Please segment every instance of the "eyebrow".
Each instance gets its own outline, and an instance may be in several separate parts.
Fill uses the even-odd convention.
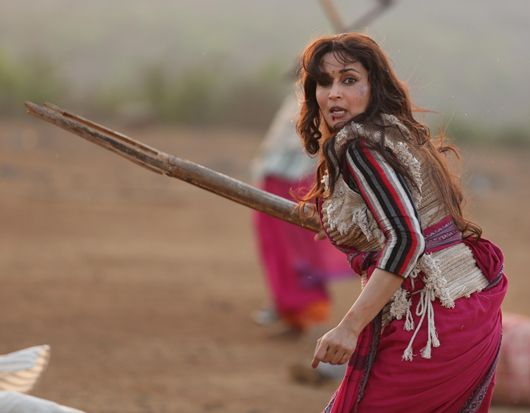
[[[347,67],[345,68],[340,70],[339,73],[341,73],[341,74],[349,71],[353,71],[359,74],[360,74],[360,72],[354,68],[352,67]]]

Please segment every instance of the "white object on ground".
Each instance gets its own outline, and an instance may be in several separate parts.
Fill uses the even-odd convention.
[[[23,393],[31,390],[47,365],[50,354],[50,347],[47,345],[39,345],[3,355],[0,355],[0,413],[84,413],[82,411],[61,405],[44,399],[24,394]]]
[[[85,413],[79,410],[57,404],[53,402],[28,395],[15,392],[5,391],[0,391],[0,412],[3,413]]]
[[[12,391],[25,393],[31,390],[49,361],[50,347],[47,345],[39,345],[3,355],[0,355],[0,391]],[[0,410],[2,413],[5,410]]]

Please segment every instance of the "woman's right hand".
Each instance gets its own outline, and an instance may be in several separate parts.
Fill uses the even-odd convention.
[[[402,278],[389,272],[376,268],[373,272],[369,280],[359,296],[353,305],[348,311],[340,323],[336,327],[325,334],[318,340],[313,359],[312,365],[315,369],[321,361],[332,364],[343,364],[347,362],[353,353],[355,349],[359,335],[369,322],[381,311],[385,304],[389,302],[395,292],[400,286],[403,280]]]
[[[323,362],[336,365],[344,364],[348,362],[355,350],[358,337],[349,327],[342,322],[322,336],[317,342],[311,367],[316,368],[320,362]]]

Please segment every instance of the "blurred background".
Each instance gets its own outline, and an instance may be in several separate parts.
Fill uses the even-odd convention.
[[[168,152],[249,182],[251,162],[281,101],[293,88],[289,75],[298,54],[311,39],[334,31],[317,1],[169,0],[144,1],[0,0],[0,299],[1,353],[45,342],[53,347],[50,365],[34,394],[93,412],[278,412],[319,411],[335,387],[334,382],[317,388],[291,382],[287,370],[291,362],[310,361],[314,339],[276,340],[252,323],[248,314],[268,301],[250,222],[250,211],[180,182],[151,174],[65,132],[25,115],[23,101],[52,102]],[[530,68],[530,6],[526,0],[503,2],[489,0],[445,1],[399,0],[365,30],[388,52],[400,77],[406,81],[417,105],[433,112],[421,116],[435,131],[442,127],[462,149],[463,161],[459,165],[469,195],[469,213],[504,250],[511,287],[505,303],[505,311],[530,316],[529,246],[530,106],[527,79]],[[351,303],[359,288],[353,279],[332,284],[336,319]],[[351,23],[374,5],[370,0],[336,0],[335,4],[344,22]]]
[[[139,111],[157,121],[192,124],[228,124],[264,130],[286,90],[287,71],[302,48],[311,38],[333,31],[317,1],[284,1],[252,2],[241,0],[220,1],[206,0],[108,2],[97,0],[84,4],[63,0],[30,1],[22,0],[16,3],[3,1],[0,19],[0,83],[3,92],[0,102],[2,114],[21,114],[19,102],[24,99],[46,99],[64,102],[100,116],[114,117]],[[434,3],[415,0],[397,1],[389,12],[382,15],[370,25],[369,31],[390,55],[400,76],[408,82],[418,105],[438,112],[461,139],[503,138],[507,141],[521,141],[530,128],[530,106],[524,85],[530,64],[528,44],[530,11],[525,0],[511,0],[508,6],[501,2],[473,0],[462,3],[455,0]],[[366,0],[335,2],[344,22],[350,23],[370,9],[375,1]]]

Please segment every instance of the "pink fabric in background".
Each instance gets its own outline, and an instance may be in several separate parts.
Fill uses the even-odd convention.
[[[259,252],[268,284],[277,310],[281,313],[295,312],[303,310],[313,303],[324,300],[329,300],[325,284],[327,280],[352,276],[352,271],[348,264],[346,255],[338,250],[327,240],[315,241],[313,232],[298,227],[262,213],[254,213],[254,220]],[[266,177],[261,188],[266,191],[291,200],[290,189],[308,188],[312,178],[307,178],[299,182],[295,182],[275,177]]]
[[[530,406],[530,318],[526,316],[517,314],[503,313],[503,338],[497,372],[497,384],[495,388],[493,399],[496,403],[518,406]]]

